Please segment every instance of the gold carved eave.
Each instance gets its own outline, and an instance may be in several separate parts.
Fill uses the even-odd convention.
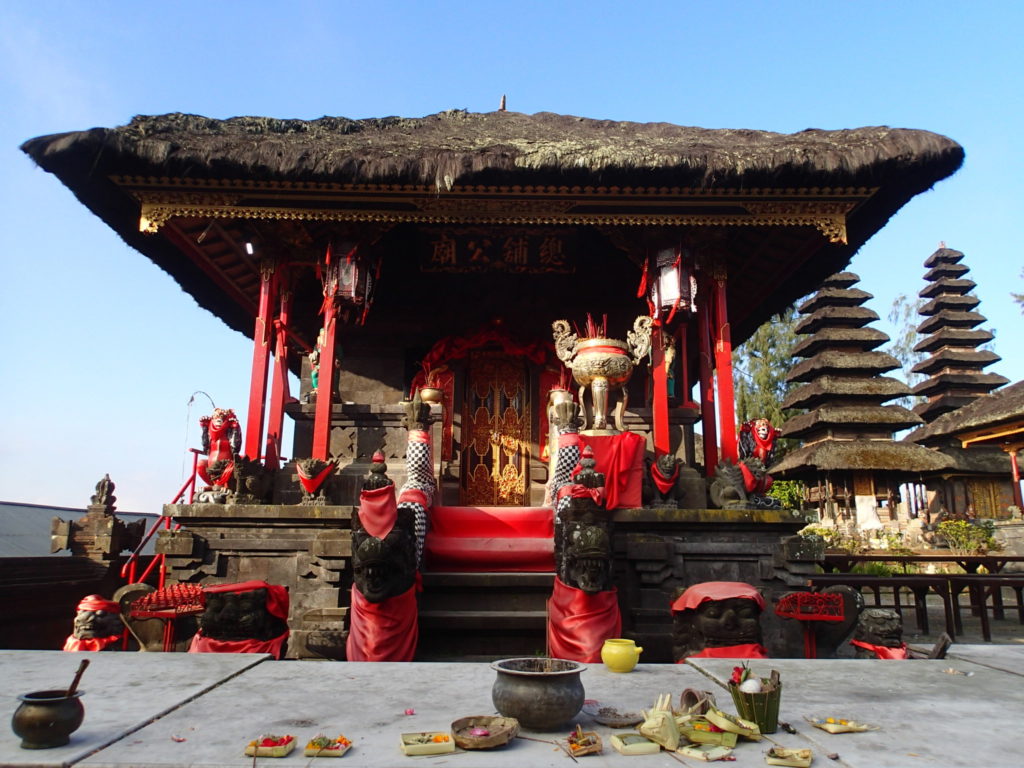
[[[709,190],[677,188],[559,187],[465,187],[442,193],[421,185],[343,185],[237,182],[204,182],[122,177],[113,179],[140,202],[140,232],[155,233],[173,217],[189,218],[404,223],[511,225],[680,226],[813,226],[832,243],[847,243],[846,217],[875,190],[864,188]]]

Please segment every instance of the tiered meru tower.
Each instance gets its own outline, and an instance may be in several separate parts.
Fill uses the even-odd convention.
[[[798,308],[803,317],[796,330],[804,338],[793,348],[793,358],[805,358],[793,368],[786,380],[798,385],[785,399],[783,408],[804,408],[808,412],[787,421],[781,430],[782,437],[802,439],[803,447],[786,455],[771,471],[774,476],[804,479],[811,487],[811,498],[824,513],[861,511],[857,518],[860,525],[877,523],[874,510],[879,500],[895,498],[896,488],[910,474],[940,469],[948,464],[947,458],[919,446],[895,442],[892,433],[922,423],[921,418],[902,406],[884,403],[911,393],[907,384],[883,374],[901,367],[894,357],[876,349],[890,339],[886,334],[870,326],[879,316],[863,305],[872,295],[855,287],[860,278],[851,272],[840,272],[826,279],[821,290]]]
[[[918,295],[929,300],[919,311],[925,319],[916,330],[927,337],[915,346],[915,351],[929,354],[927,359],[914,366],[913,371],[929,378],[913,387],[913,393],[928,399],[913,409],[927,424],[933,422],[938,416],[961,407],[1009,381],[1005,377],[992,373],[983,373],[983,369],[1000,359],[994,352],[978,348],[993,339],[993,333],[976,327],[987,321],[984,316],[975,311],[980,301],[970,293],[977,285],[965,276],[970,269],[961,262],[965,254],[942,246],[925,261],[927,285]]]

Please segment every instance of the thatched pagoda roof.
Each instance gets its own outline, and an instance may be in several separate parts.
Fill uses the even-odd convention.
[[[940,471],[952,467],[953,461],[944,454],[917,446],[898,442],[861,440],[853,441],[824,440],[801,448],[787,454],[769,469],[772,474],[789,477],[810,477],[820,472],[837,471],[861,471],[892,472],[904,475],[911,473]]]
[[[970,432],[997,427],[1003,424],[1014,424],[1024,419],[1024,380],[979,397],[969,404],[940,416],[931,423],[916,430],[906,437],[906,441],[924,444],[930,444],[940,439]]]
[[[963,149],[951,139],[925,131],[884,127],[831,130],[808,129],[791,135],[752,130],[712,130],[666,124],[597,120],[550,113],[524,114],[502,111],[482,114],[451,110],[420,118],[286,120],[260,117],[239,117],[223,120],[178,113],[134,118],[128,125],[43,136],[26,141],[21,147],[41,168],[53,173],[128,243],[166,270],[203,306],[243,333],[251,334],[256,278],[235,286],[237,301],[232,305],[199,266],[181,257],[180,243],[139,233],[139,204],[114,178],[125,178],[293,185],[418,185],[438,196],[474,186],[624,190],[645,189],[661,193],[784,190],[805,195],[816,190],[864,189],[870,192],[846,217],[846,242],[830,241],[812,230],[800,240],[775,237],[767,250],[758,245],[759,261],[774,271],[768,290],[761,278],[742,281],[730,274],[730,308],[734,344],[742,341],[764,321],[818,287],[822,278],[843,268],[860,246],[910,199],[956,171],[963,161]],[[737,244],[736,264],[747,264],[753,242]],[[296,319],[313,327],[315,318]]]

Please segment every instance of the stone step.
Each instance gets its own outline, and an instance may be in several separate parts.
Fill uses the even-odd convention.
[[[499,610],[423,610],[419,611],[419,624],[421,629],[441,628],[449,631],[474,629],[484,629],[489,631],[530,629],[543,631],[546,624],[546,610],[521,610],[517,611]]]
[[[419,597],[421,613],[425,610],[488,610],[498,605],[507,612],[528,611],[543,611],[551,594],[555,574],[549,573],[423,573],[423,591]]]

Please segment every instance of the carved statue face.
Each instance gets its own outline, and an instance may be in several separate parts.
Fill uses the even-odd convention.
[[[205,636],[220,640],[239,640],[243,639],[266,640],[278,635],[283,630],[278,628],[266,608],[266,590],[262,588],[244,592],[211,593],[207,597],[205,610],[200,619],[200,623]]]
[[[670,477],[675,470],[676,462],[676,456],[669,454],[663,454],[656,459],[656,464],[661,475],[666,478]]]
[[[771,423],[766,419],[760,418],[755,420],[754,427],[756,433],[759,439],[763,440],[767,439],[771,431]]]
[[[80,610],[76,614],[73,625],[73,636],[77,639],[93,639],[109,637],[121,633],[123,626],[120,616],[116,613],[104,611]]]
[[[696,610],[695,625],[704,639],[707,647],[718,647],[761,642],[761,632],[759,620],[760,609],[754,601],[746,598],[729,598],[724,600],[703,602]]]
[[[610,580],[611,560],[610,544],[607,534],[596,526],[584,526],[574,530],[566,553],[567,561],[566,582],[589,594],[593,594],[611,588]]]
[[[384,540],[369,536],[359,543],[353,555],[353,578],[357,588],[370,603],[379,603],[408,589],[411,584],[413,567],[409,557],[415,558],[415,546],[403,532],[393,530]]]
[[[899,647],[902,643],[902,621],[898,613],[891,609],[869,608],[863,610],[859,616],[855,634],[856,639],[876,645],[891,647]]]

